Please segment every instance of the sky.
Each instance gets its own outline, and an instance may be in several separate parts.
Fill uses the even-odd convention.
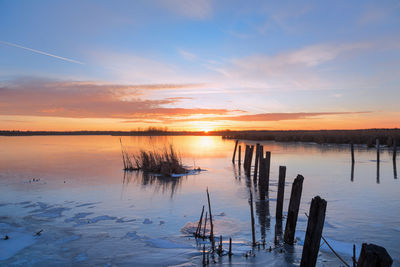
[[[0,130],[135,130],[150,127],[167,127],[171,130],[248,130],[400,128],[400,1],[265,1],[206,0],[68,1],[26,1],[0,0]]]

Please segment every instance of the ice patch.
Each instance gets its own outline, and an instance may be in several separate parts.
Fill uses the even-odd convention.
[[[124,237],[124,238],[128,238],[132,240],[136,240],[141,238],[138,234],[137,236],[137,232],[135,231],[131,232],[128,232]]]
[[[69,210],[69,208],[57,207],[59,208],[54,208],[48,209],[44,211],[34,215],[38,217],[55,218],[60,217],[62,216],[62,212],[66,211],[64,210]]]
[[[85,253],[80,253],[82,254],[78,254],[75,258],[76,263],[77,262],[81,262],[87,260],[88,258],[87,254]]]
[[[67,243],[80,239],[82,237],[79,235],[72,235],[74,236],[69,236],[61,239],[56,242],[57,245],[61,245]]]
[[[75,222],[79,221],[79,219],[85,218],[85,217],[94,213],[91,212],[81,212],[83,213],[79,213],[75,214],[72,218],[69,218],[65,219],[65,222]]]
[[[90,206],[101,203],[102,202],[94,202],[90,203],[85,203],[77,205],[76,207],[81,207]]]
[[[136,221],[136,219],[133,219],[125,220],[125,217],[121,217],[123,218],[118,218],[116,221],[116,223],[123,223]]]
[[[150,239],[146,240],[146,242],[149,246],[157,248],[167,248],[171,249],[184,248],[191,248],[193,247],[186,244],[178,243],[177,243],[167,239],[160,239],[156,238],[154,239]]]
[[[103,216],[98,216],[94,218],[88,220],[88,223],[96,223],[100,221],[107,220],[114,220],[118,218],[116,217],[105,215],[101,215]]]
[[[150,220],[151,219],[145,218],[143,222],[143,224],[151,224],[154,222]]]
[[[3,222],[0,226],[0,233],[2,237],[6,235],[10,238],[6,240],[2,239],[0,241],[0,260],[6,260],[17,254],[25,248],[30,246],[35,243],[36,239],[31,233],[24,232],[21,228],[17,228]]]

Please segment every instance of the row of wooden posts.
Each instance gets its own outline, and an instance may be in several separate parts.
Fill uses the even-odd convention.
[[[327,201],[317,196],[312,199],[311,203],[301,261],[301,266],[315,266],[317,259],[321,238],[341,261],[347,266],[349,266],[334,250],[322,236],[322,233],[325,217]],[[293,245],[295,240],[295,233],[302,192],[304,177],[299,174],[294,180],[292,186],[284,235],[284,241],[286,244]],[[261,201],[268,197],[271,159],[271,152],[267,151],[264,158],[263,146],[256,143],[255,163],[253,175],[254,186],[258,183]],[[392,259],[384,248],[371,244],[364,243],[357,263],[355,251],[355,245],[353,251],[353,266],[391,266]],[[277,227],[282,226],[284,193],[286,170],[286,166],[279,166],[279,175],[277,199],[276,214],[276,223]],[[246,145],[243,165],[247,179],[251,179],[251,173],[252,159],[254,151],[254,146]],[[255,234],[255,224],[253,208],[253,197],[250,189],[250,204],[252,237],[252,243],[253,247],[257,245]],[[238,161],[239,169],[241,166],[241,145],[239,145],[239,140],[236,140],[232,159],[232,163],[236,164],[236,152],[238,149]],[[352,158],[354,161],[354,150],[352,144]],[[373,265],[368,264],[372,261],[377,263]],[[379,149],[379,139],[376,144]],[[395,153],[395,149],[393,159],[395,160]],[[378,161],[379,159],[379,151],[378,152]]]
[[[377,159],[376,158],[377,166],[377,183],[380,183],[380,141],[377,137],[376,141]],[[398,140],[394,139],[393,147],[393,151],[392,156],[393,166],[394,178],[397,179],[396,156],[397,158],[397,141]],[[352,164],[351,169],[351,181],[355,180],[354,179],[354,167],[355,163],[354,144],[352,143],[350,144],[351,154],[351,160]]]

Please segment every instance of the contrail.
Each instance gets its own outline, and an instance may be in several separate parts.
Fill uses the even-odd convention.
[[[59,59],[70,62],[78,64],[84,65],[85,63],[75,60],[59,56],[48,53],[38,50],[26,47],[20,45],[7,42],[3,41],[0,40],[0,43],[10,46],[20,48],[33,52],[44,55]]]

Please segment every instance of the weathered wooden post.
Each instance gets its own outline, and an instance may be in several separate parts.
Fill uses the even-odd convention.
[[[379,164],[380,158],[380,141],[378,137],[376,140],[377,157],[377,161]]]
[[[356,252],[356,247],[354,243],[353,245],[353,255],[352,257],[353,267],[357,267]]]
[[[397,151],[397,140],[398,139],[394,138],[393,143],[393,161],[396,161]]]
[[[238,155],[238,165],[240,169],[241,163],[241,145],[239,145],[238,150],[239,148]]]
[[[307,227],[300,266],[303,267],[315,266],[317,260],[324,223],[327,203],[324,199],[321,199],[318,195],[312,199],[310,209],[310,214],[309,214]]]
[[[263,147],[264,146],[260,145],[259,152],[259,174],[260,172],[261,164],[263,157],[264,159]]]
[[[245,147],[245,153],[243,167],[244,165],[244,170],[246,171],[247,169],[248,159],[250,147],[251,146],[247,145]]]
[[[267,151],[266,153],[265,164],[266,171],[265,182],[264,187],[265,185],[265,192],[268,197],[269,197],[269,184],[270,172],[271,156],[271,152]]]
[[[278,189],[277,196],[276,215],[276,220],[282,220],[283,214],[282,216],[283,211],[284,191],[285,184],[286,168],[285,166],[279,166],[279,174]]]
[[[230,236],[229,243],[229,251],[228,254],[230,258],[232,255],[232,239]]]
[[[377,182],[379,185],[380,181],[380,142],[378,137],[376,140],[377,156]]]
[[[294,180],[293,184],[292,185],[291,194],[288,211],[288,216],[286,222],[284,237],[284,242],[288,244],[294,244],[294,240],[297,221],[300,203],[301,200],[302,188],[304,178],[302,175],[298,175]]]
[[[247,165],[246,174],[250,179],[251,169],[252,158],[254,150],[254,146],[251,146],[249,149],[248,161]]]
[[[351,157],[353,165],[355,161],[354,154],[354,145],[355,144],[351,143]]]
[[[236,140],[235,145],[234,151],[232,159],[232,163],[235,163],[235,158],[237,149],[238,143],[239,140]]]
[[[259,160],[259,155],[260,145],[258,142],[256,145],[255,160],[255,164],[253,180],[253,184],[256,185],[257,181],[258,170]]]
[[[394,175],[394,179],[397,179],[397,173],[396,160],[394,160],[393,163],[393,169]]]
[[[389,267],[392,265],[393,261],[389,254],[388,253],[385,248],[372,244],[363,243],[362,246],[361,252],[358,260],[357,267]]]
[[[256,246],[255,231],[255,222],[254,218],[253,203],[253,198],[251,188],[250,191],[250,203],[251,219],[252,236],[252,246],[254,247]]]
[[[266,159],[264,159],[262,154],[260,154],[259,171],[259,182],[258,184],[259,188],[260,200],[265,200],[265,192],[266,174],[266,163],[265,165]]]
[[[204,229],[203,234],[203,241],[205,239],[206,235],[207,221],[207,212],[206,210],[205,217]]]
[[[207,190],[207,194],[209,210],[210,226],[210,240],[212,244],[212,249],[214,252],[215,247],[213,231],[213,224],[212,217],[211,206],[209,194],[208,187]]]
[[[204,210],[204,205],[203,205],[201,214],[198,224],[196,231],[195,236],[196,237],[200,236],[202,223],[203,216]]]

